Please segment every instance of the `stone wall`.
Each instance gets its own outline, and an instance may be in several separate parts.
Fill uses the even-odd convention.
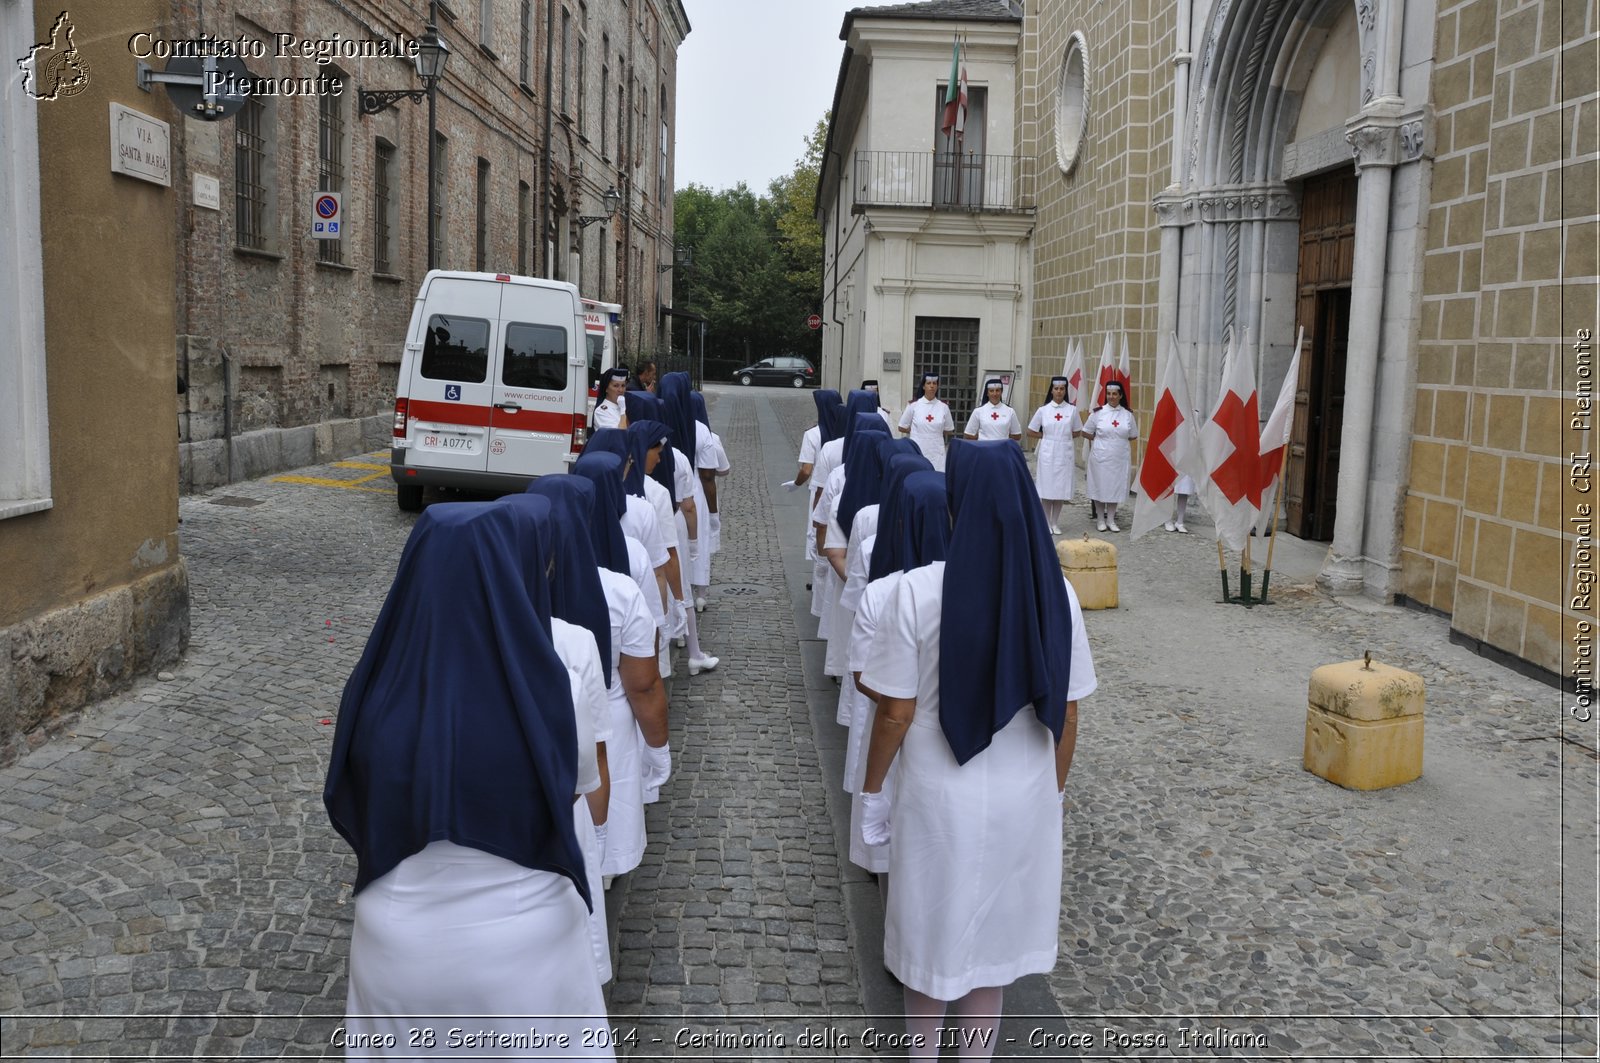
[[[1600,119],[1596,90],[1596,17],[1594,5],[1552,5],[1508,0],[1440,3],[1433,89],[1438,144],[1429,205],[1413,448],[1401,560],[1404,595],[1450,615],[1456,636],[1557,674],[1569,674],[1564,647],[1580,617],[1564,610],[1572,535],[1563,533],[1568,451],[1588,449],[1565,424],[1562,396],[1573,392],[1576,361],[1567,351],[1578,326],[1593,328],[1596,305],[1596,129]]]
[[[131,583],[0,629],[0,765],[9,764],[20,755],[73,726],[87,707],[130,686],[137,678],[178,660],[189,639],[189,592],[185,565],[181,561]]]
[[[1032,242],[1035,267],[1031,374],[1025,400],[1019,396],[1012,404],[1029,412],[1045,398],[1049,377],[1060,371],[1069,336],[1084,340],[1088,373],[1097,365],[1105,333],[1128,333],[1136,413],[1148,414],[1148,382],[1153,382],[1156,351],[1146,348],[1156,335],[1160,237],[1152,207],[1152,197],[1166,185],[1171,164],[1172,54],[1175,48],[1175,5],[1146,0],[1091,5],[1080,0],[1047,0],[1025,8],[1024,37],[1023,153],[1038,158],[1037,225]],[[1080,31],[1086,39],[1088,124],[1075,168],[1065,175],[1057,162],[1056,97],[1069,36]]]

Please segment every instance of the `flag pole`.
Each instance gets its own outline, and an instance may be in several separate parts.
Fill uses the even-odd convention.
[[[1216,543],[1217,547],[1219,566],[1219,574],[1222,582],[1223,594],[1222,603],[1229,603],[1234,600],[1230,594],[1223,546],[1219,538]]]
[[[1269,542],[1261,586],[1260,603],[1267,604],[1273,556],[1276,542],[1277,523],[1286,484],[1286,469],[1293,438],[1294,408],[1292,403],[1289,408],[1288,424],[1284,427],[1286,432],[1274,499],[1274,505],[1268,530]],[[1305,327],[1301,325],[1297,332],[1293,363],[1298,359],[1303,343]],[[1284,382],[1297,388],[1298,382]]]
[[[1250,542],[1248,537],[1241,554],[1240,565],[1240,578],[1241,594],[1239,600],[1247,609],[1253,606],[1251,595]]]
[[[1261,604],[1267,604],[1267,598],[1271,572],[1273,555],[1276,541],[1276,526],[1281,509],[1285,483],[1286,468],[1290,448],[1285,446],[1280,468],[1271,521],[1268,532],[1269,536],[1267,556],[1263,573],[1259,600]]]

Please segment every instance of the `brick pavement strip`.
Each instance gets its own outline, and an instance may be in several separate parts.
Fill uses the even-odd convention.
[[[716,671],[689,678],[681,667],[670,682],[675,775],[647,816],[651,841],[642,865],[618,885],[627,890],[619,930],[620,957],[611,994],[613,1023],[638,1035],[625,1054],[642,1058],[678,1055],[741,1058],[741,1053],[795,1050],[806,1030],[823,1039],[836,1030],[859,1040],[860,992],[848,940],[836,849],[808,712],[799,651],[761,452],[755,400],[713,394],[712,414],[734,466],[719,490],[724,548],[714,561],[710,605],[700,617],[701,644],[723,661]]]
[[[1596,998],[1594,753],[1561,739],[1562,698],[1449,644],[1446,622],[1402,609],[1328,601],[1283,573],[1277,607],[1248,611],[1217,605],[1211,540],[1160,534],[1122,547],[1122,608],[1087,618],[1102,687],[1086,704],[1070,795],[1061,959],[1048,984],[1082,1042],[1056,1051],[1113,1056],[1159,1034],[1178,1053],[1181,1026],[1208,1032],[1201,1053],[1593,1057]],[[338,1055],[330,1040],[342,1014],[354,860],[327,825],[319,798],[338,695],[381,602],[412,520],[379,492],[264,479],[226,489],[256,506],[180,503],[194,605],[192,648],[169,682],[150,682],[84,715],[69,733],[0,770],[0,1049],[9,1054],[218,1058]],[[664,1039],[623,1053],[734,1058],[797,1051],[799,1029],[859,1024],[861,983],[839,894],[843,873],[825,812],[824,788],[795,654],[801,637],[785,591],[754,403],[769,402],[792,450],[814,414],[810,393],[713,394],[736,467],[723,495],[728,519],[714,580],[756,589],[750,596],[719,592],[702,619],[706,645],[725,660],[718,672],[672,681],[677,774],[650,815],[653,840],[644,865],[624,882],[613,1017]],[[1420,782],[1363,795],[1336,789],[1299,769],[1306,677],[1315,665],[1358,656],[1363,648],[1428,680],[1428,763]],[[362,470],[325,465],[296,473],[312,480],[354,480]],[[727,1043],[741,1034],[786,1038],[786,1049]],[[1228,1034],[1264,1037],[1265,1049],[1228,1041]],[[1074,534],[1085,520],[1081,504],[1065,512]]]

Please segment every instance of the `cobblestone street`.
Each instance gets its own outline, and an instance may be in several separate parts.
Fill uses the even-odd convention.
[[[1315,1058],[1592,1058],[1596,1051],[1596,733],[1569,722],[1562,694],[1451,644],[1443,617],[1321,595],[1311,584],[1323,547],[1286,542],[1272,584],[1275,605],[1251,610],[1217,604],[1216,548],[1202,516],[1191,535],[1110,536],[1121,553],[1120,608],[1086,615],[1101,686],[1085,703],[1068,794],[1060,962],[1011,992],[998,1056],[1234,1055]],[[192,643],[179,666],[78,718],[63,734],[0,772],[0,1049],[5,1055],[145,1058],[339,1056],[355,860],[329,827],[320,798],[339,694],[383,599],[414,517],[396,509],[385,452],[182,499],[182,542],[193,600]],[[645,863],[608,893],[617,956],[611,1014],[630,1058],[876,1058],[864,1033],[899,1030],[899,992],[880,967],[881,911],[872,881],[841,856],[840,730],[798,562],[804,494],[781,491],[815,409],[810,392],[710,386],[711,417],[735,466],[722,488],[723,542],[700,635],[718,670],[670,680],[675,775],[651,810]],[[1366,652],[1427,681],[1427,761],[1420,781],[1366,794],[1337,788],[1301,769],[1307,682],[1313,668]],[[1089,507],[1081,502],[1062,513],[1068,535],[1082,535]]]

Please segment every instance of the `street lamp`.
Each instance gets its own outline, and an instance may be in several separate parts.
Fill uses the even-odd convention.
[[[427,210],[428,231],[427,267],[430,271],[437,266],[437,212],[436,90],[451,50],[437,31],[435,4],[430,0],[428,26],[419,41],[415,64],[417,73],[425,88],[408,90],[376,90],[358,89],[359,113],[363,116],[378,114],[403,98],[419,104],[425,97],[428,105],[427,134],[428,183]]]
[[[577,224],[580,230],[594,223],[607,220],[615,216],[621,201],[621,195],[613,184],[601,196],[604,213],[599,215],[588,215],[580,216],[577,220]]]
[[[430,22],[419,41],[415,65],[418,76],[424,81],[425,88],[404,90],[394,89],[358,89],[359,111],[364,116],[380,113],[402,99],[409,99],[415,103],[421,103],[433,90],[436,82],[442,76],[450,51],[446,42],[439,36],[436,26]]]
[[[675,262],[666,264],[657,264],[656,269],[658,274],[666,273],[678,266],[688,267],[692,266],[692,248],[688,247],[675,248],[674,255]]]

